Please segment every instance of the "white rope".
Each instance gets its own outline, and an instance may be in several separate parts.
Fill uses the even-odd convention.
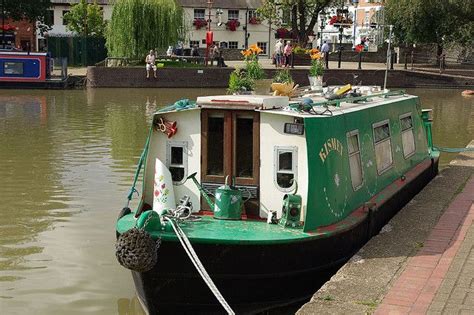
[[[178,239],[188,255],[193,264],[216,298],[226,311],[229,315],[234,315],[235,313],[224,298],[216,286],[207,272],[193,248],[189,240],[179,225],[175,225],[172,219],[165,217],[165,218],[171,225],[178,238]]]

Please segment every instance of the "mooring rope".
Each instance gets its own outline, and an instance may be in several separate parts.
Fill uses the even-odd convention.
[[[474,147],[456,148],[449,148],[439,147],[433,146],[434,150],[447,153],[455,153],[470,152],[474,152]]]
[[[189,240],[179,225],[175,224],[173,219],[165,216],[164,218],[170,223],[173,229],[176,234],[178,239],[186,252],[193,264],[216,298],[223,307],[227,312],[229,314],[234,315],[235,313],[229,305],[218,289],[202,264],[199,258],[193,248]]]

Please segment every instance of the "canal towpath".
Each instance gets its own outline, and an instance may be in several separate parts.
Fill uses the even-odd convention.
[[[463,152],[412,200],[373,238],[316,293],[309,302],[302,306],[297,314],[301,315],[314,314],[474,314],[474,152]],[[474,147],[474,140],[467,146]]]

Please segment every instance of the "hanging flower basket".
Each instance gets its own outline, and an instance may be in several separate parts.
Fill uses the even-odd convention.
[[[7,25],[4,25],[4,28],[1,24],[0,27],[0,31],[4,31],[3,30],[6,32],[11,31],[15,31],[16,29],[16,27],[9,24],[5,24]]]
[[[226,29],[227,29],[231,31],[236,31],[236,29],[240,26],[240,22],[238,20],[232,19],[233,20],[229,20],[226,24]]]
[[[194,19],[193,24],[195,26],[196,30],[198,30],[206,26],[207,26],[207,21],[204,19]]]
[[[257,17],[251,17],[249,20],[249,24],[255,24],[253,25],[261,24],[261,19]]]
[[[291,31],[285,28],[280,28],[276,30],[276,38],[292,38],[292,34]]]

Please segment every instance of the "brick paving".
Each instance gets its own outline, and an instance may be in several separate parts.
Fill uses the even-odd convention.
[[[474,314],[474,181],[472,176],[461,193],[457,195],[443,214],[416,256],[410,258],[406,266],[375,312],[375,314]]]

